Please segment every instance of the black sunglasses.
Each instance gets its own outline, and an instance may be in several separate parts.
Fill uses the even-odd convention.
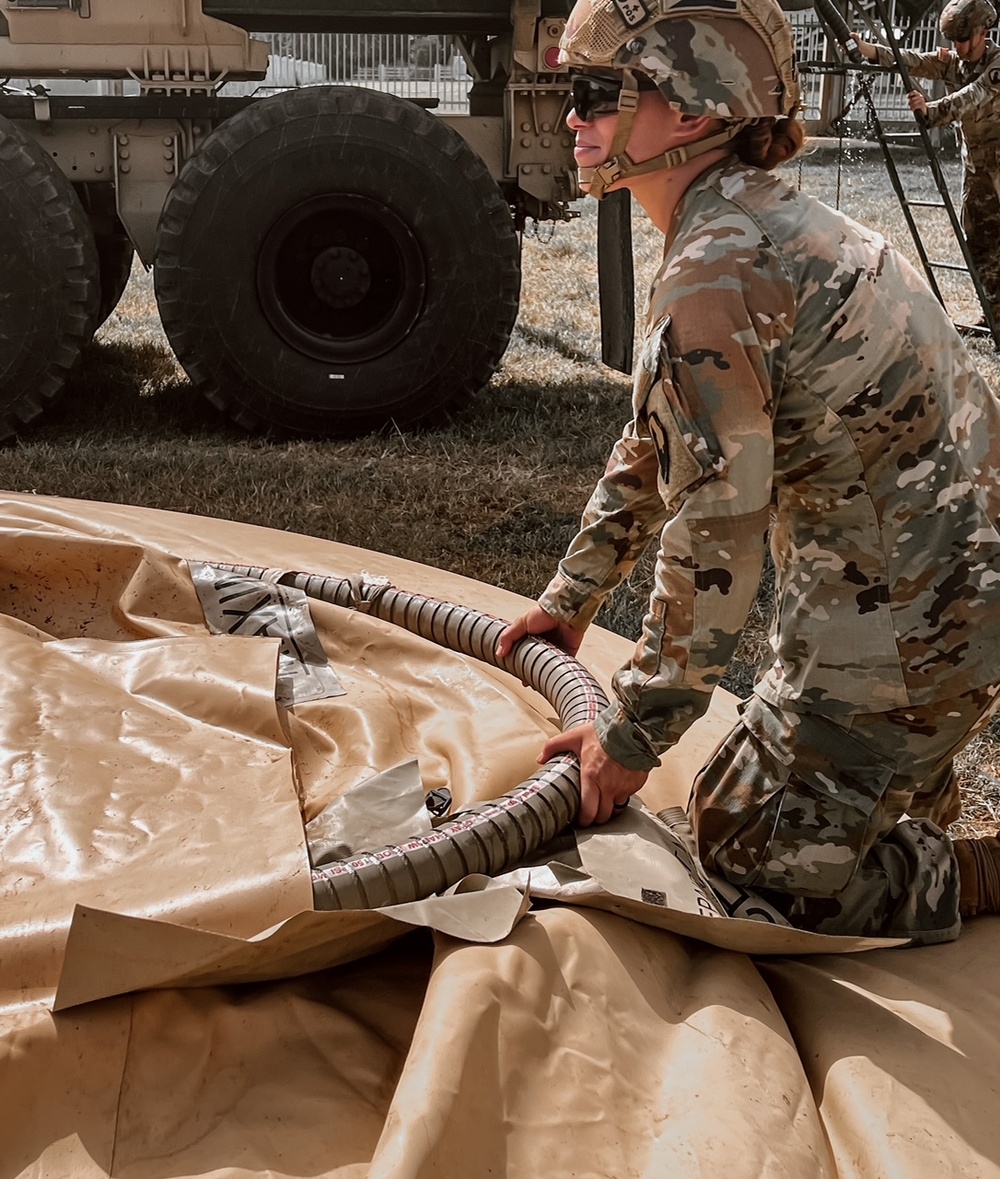
[[[586,123],[597,117],[617,113],[619,96],[624,84],[624,77],[620,74],[602,74],[591,71],[584,72],[572,72],[570,76],[572,105],[578,117]],[[636,74],[636,81],[640,90],[656,89],[655,81],[642,74]]]

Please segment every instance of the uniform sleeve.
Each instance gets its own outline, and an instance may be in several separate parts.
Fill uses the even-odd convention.
[[[719,226],[689,247],[691,256],[672,259],[657,284],[669,293],[669,314],[662,317],[659,375],[640,414],[658,456],[662,495],[669,513],[662,531],[649,609],[634,656],[614,677],[615,702],[598,718],[597,731],[604,749],[627,768],[648,769],[708,707],[712,691],[725,673],[761,581],[770,513],[774,463],[773,389],[780,389],[796,310],[795,290],[773,249],[746,218],[735,218],[732,226]]]
[[[907,49],[899,49],[900,58],[910,74],[915,77],[953,82],[957,79],[957,69],[958,59],[952,54],[944,60],[936,53],[924,53]],[[886,67],[894,67],[896,63],[892,53],[887,47],[877,45],[877,64]]]
[[[975,79],[942,98],[927,103],[927,122],[929,126],[942,126],[960,119],[971,111],[994,103],[1000,95],[1000,67],[988,67]],[[962,81],[959,71],[960,61],[952,52],[943,60],[936,53],[926,54],[910,50],[900,50],[900,57],[912,76],[943,81],[953,87]],[[878,64],[889,66],[894,64],[892,54],[880,45],[878,49]]]
[[[995,66],[985,70],[980,76],[970,83],[936,101],[927,103],[929,125],[936,126],[959,121],[972,112],[978,110],[989,110],[993,112],[997,108],[1000,97],[1000,68]]]
[[[605,596],[628,576],[641,554],[660,529],[666,516],[666,509],[658,487],[658,459],[651,438],[631,421],[613,450],[602,478],[597,485],[585,509],[580,530],[559,566],[558,573],[539,600],[542,607],[555,617],[582,628],[592,620]]]

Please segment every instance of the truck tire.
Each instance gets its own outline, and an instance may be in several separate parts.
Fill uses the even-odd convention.
[[[118,305],[127,286],[131,273],[134,256],[134,248],[120,222],[118,227],[110,233],[95,232],[94,236],[98,256],[100,289],[100,302],[96,319],[95,330],[105,323]]]
[[[83,182],[73,186],[88,217],[96,245],[100,291],[99,307],[94,326],[95,331],[103,325],[118,305],[130,278],[135,251],[117,211],[115,191],[113,185]]]
[[[517,310],[520,253],[509,208],[483,162],[450,127],[410,102],[364,88],[323,86],[282,93],[256,102],[218,127],[185,167],[165,202],[158,231],[154,278],[161,319],[175,353],[196,386],[248,430],[262,426],[300,435],[348,436],[394,424],[407,426],[486,385],[507,345]]]
[[[89,221],[72,187],[48,154],[12,123],[0,115],[0,299],[0,440],[16,434],[21,425],[34,419],[59,395],[85,344],[92,338],[99,297],[96,249]]]

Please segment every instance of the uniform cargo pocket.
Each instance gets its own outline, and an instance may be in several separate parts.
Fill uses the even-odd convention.
[[[754,696],[745,703],[741,721],[697,780],[690,813],[704,864],[735,884],[813,897],[833,896],[848,885],[874,838],[876,814],[895,768],[826,718],[784,713]]]

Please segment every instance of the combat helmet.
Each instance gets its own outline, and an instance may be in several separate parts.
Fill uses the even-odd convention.
[[[997,12],[990,0],[950,0],[942,11],[939,21],[939,27],[942,35],[950,41],[967,41],[977,29],[987,29],[997,21]]]
[[[730,141],[749,121],[791,114],[798,102],[799,94],[794,65],[794,40],[789,21],[775,0],[576,0],[560,44],[561,63],[584,70],[621,71],[623,84],[618,103],[619,121],[607,161],[594,169],[580,169],[580,180],[590,185],[590,194],[600,199],[609,185],[622,178],[675,165]],[[635,165],[626,154],[642,75],[650,79],[673,107],[683,114],[708,116],[726,121],[722,131],[643,163]]]

